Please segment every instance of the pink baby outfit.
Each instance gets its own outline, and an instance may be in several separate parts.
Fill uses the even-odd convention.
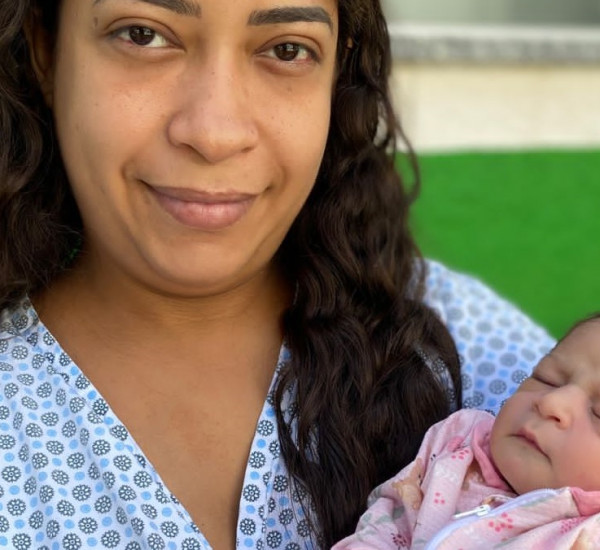
[[[398,474],[375,489],[369,499],[369,508],[361,518],[355,534],[336,544],[334,550],[378,549],[383,550],[428,549],[460,550],[501,548],[510,550],[581,549],[600,549],[600,492],[587,492],[577,489],[542,489],[517,496],[503,480],[490,460],[489,439],[494,417],[486,412],[474,410],[461,410],[434,426],[427,432],[416,459]]]

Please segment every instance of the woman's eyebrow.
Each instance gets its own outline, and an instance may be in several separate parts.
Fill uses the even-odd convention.
[[[199,17],[201,16],[201,10],[200,6],[191,0],[130,0],[133,2],[142,2],[158,6],[174,12],[180,15]],[[94,0],[94,6],[95,6],[104,2],[107,0]]]
[[[248,24],[254,26],[284,23],[307,22],[317,22],[327,24],[332,31],[333,29],[333,22],[331,17],[326,10],[320,7],[278,7],[273,9],[253,11],[248,20]]]
[[[326,24],[333,31],[333,22],[331,17],[326,10],[320,7],[293,7],[279,7],[271,9],[254,11],[249,15],[248,24],[254,26],[285,23],[304,22],[318,22]],[[201,6],[191,0],[129,0],[133,2],[142,2],[158,6],[169,10],[181,15],[185,15],[197,17],[201,17]],[[94,0],[94,6],[110,0]]]

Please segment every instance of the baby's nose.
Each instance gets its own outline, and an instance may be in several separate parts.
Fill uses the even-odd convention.
[[[589,410],[588,398],[583,389],[576,385],[572,384],[568,384],[559,387],[553,388],[540,394],[537,399],[535,405],[540,415],[547,419],[554,421],[561,427],[565,428],[569,426],[577,414],[585,413]]]

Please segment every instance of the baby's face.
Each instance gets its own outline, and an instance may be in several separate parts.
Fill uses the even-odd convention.
[[[526,379],[500,411],[491,434],[491,453],[496,466],[515,491],[520,494],[536,489],[575,486],[587,490],[600,490],[600,320],[592,320],[580,325],[557,345],[555,349],[538,364],[530,378]]]

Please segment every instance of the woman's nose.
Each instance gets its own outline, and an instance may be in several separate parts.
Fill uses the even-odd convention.
[[[185,147],[194,151],[208,163],[212,164],[221,162],[255,147],[258,139],[258,130],[252,115],[252,96],[249,82],[245,82],[239,73],[234,71],[231,64],[221,62],[188,75],[181,82],[181,89],[174,93],[177,98],[173,112],[169,119],[167,131],[169,142],[178,147]]]
[[[556,423],[562,428],[570,426],[578,411],[586,411],[590,407],[586,404],[588,400],[584,390],[572,384],[566,385],[551,389],[538,395],[535,402],[535,407],[541,416]]]

